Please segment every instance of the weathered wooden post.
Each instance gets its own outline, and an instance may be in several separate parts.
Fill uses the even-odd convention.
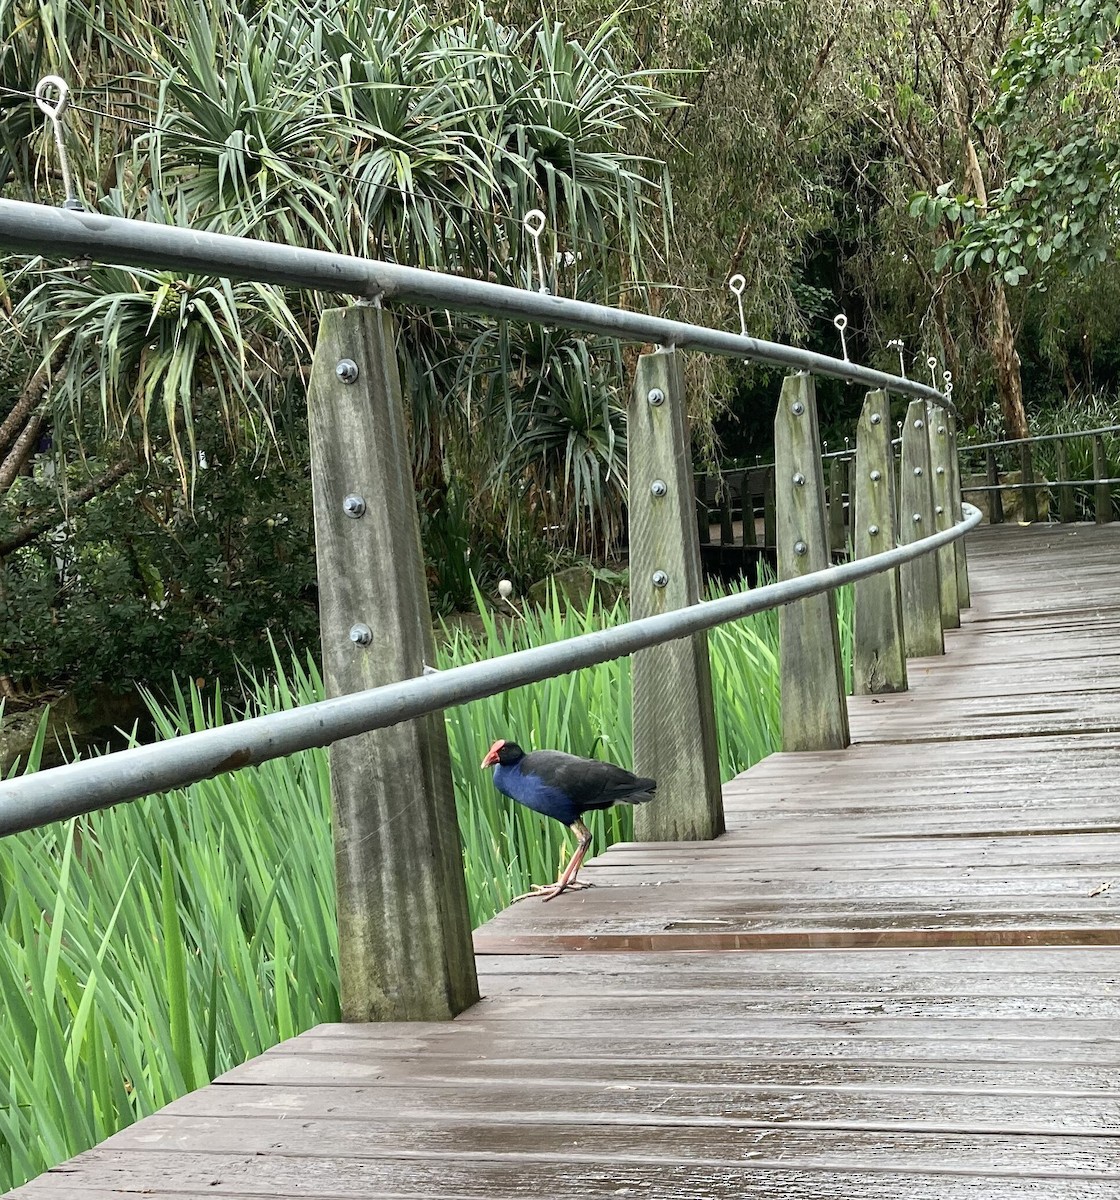
[[[1065,440],[1059,440],[1056,447],[1057,463],[1058,495],[1059,518],[1062,523],[1070,523],[1076,520],[1076,499],[1070,476],[1068,449]]]
[[[733,480],[732,476],[725,473],[720,479],[719,487],[720,491],[720,546],[733,546],[735,541],[732,508],[734,503],[732,494]]]
[[[805,598],[779,609],[781,714],[783,750],[790,751],[844,748],[850,743],[848,717],[837,624],[835,592]],[[829,567],[829,546],[825,512],[824,485],[814,386],[811,376],[801,373],[785,378],[775,421],[775,457],[778,573],[780,580],[799,577]]]
[[[1112,508],[1111,485],[1107,483],[1097,482],[1095,486],[1095,520],[1097,524],[1112,522]],[[1094,479],[1100,481],[1108,478],[1107,458],[1105,454],[1103,440],[1100,435],[1094,435],[1092,451]]]
[[[709,477],[705,474],[695,478],[695,500],[696,518],[699,540],[701,544],[710,544],[711,540],[709,504]]]
[[[852,541],[855,558],[864,558],[896,546],[898,529],[893,451],[890,444],[889,395],[881,390],[867,393],[858,425],[852,496]],[[854,588],[853,641],[853,694],[905,691],[908,687],[899,572],[896,568],[856,582]]]
[[[392,318],[380,308],[357,305],[323,313],[309,387],[309,418],[324,679],[329,697],[419,676],[435,656]],[[344,1021],[448,1019],[477,1001],[478,994],[461,849],[443,714],[438,713],[358,736],[331,745],[330,765],[337,876],[341,1005]]]
[[[986,452],[986,465],[989,506],[989,525],[1003,523],[1004,519],[1002,500],[1002,494],[999,488],[999,475],[995,452],[994,448],[989,447]]]
[[[743,476],[741,500],[742,508],[742,546],[747,547],[757,546],[758,540],[755,518],[755,498],[759,493],[759,473],[755,470],[749,470]]]
[[[631,614],[635,619],[698,603],[702,584],[699,547],[691,514],[693,510],[691,460],[682,366],[674,349],[645,354],[639,359],[628,421],[628,452]],[[724,823],[707,635],[702,633],[635,653],[633,657],[633,716],[634,770],[658,780],[657,800],[634,810],[636,836],[643,841],[704,840],[723,833]]]
[[[963,497],[961,487],[960,459],[955,411],[950,410],[948,417],[950,444],[950,486],[952,501],[952,510],[954,523],[960,523],[963,519]],[[953,543],[959,608],[967,608],[971,606],[965,538],[959,538]]]
[[[932,495],[934,504],[933,530],[940,532],[951,528],[955,522],[952,482],[952,446],[947,412],[942,406],[930,406],[929,411]],[[955,543],[938,549],[941,620],[943,629],[960,627],[960,608]]]
[[[1035,523],[1039,520],[1037,491],[1034,486],[1034,479],[1032,449],[1029,442],[1024,441],[1020,445],[1020,462],[1023,504],[1022,502],[1023,520],[1029,523]]]
[[[909,404],[903,428],[900,474],[899,544],[909,544],[934,532],[934,509],[930,479],[930,447],[926,401],[914,400]],[[941,622],[939,564],[937,554],[925,554],[901,566],[903,617],[908,658],[944,654],[943,631]]]
[[[845,472],[840,458],[832,458],[829,464],[828,487],[828,506],[829,547],[833,556],[846,550],[847,542],[844,520],[844,510],[843,497]]]
[[[763,499],[764,521],[763,540],[764,547],[773,548],[777,546],[777,521],[775,467],[767,468]]]

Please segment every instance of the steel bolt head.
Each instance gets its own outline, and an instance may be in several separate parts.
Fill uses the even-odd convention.
[[[941,515],[945,512],[943,506],[938,505],[935,510],[937,515]]]
[[[936,469],[936,473],[939,475],[944,475],[946,469],[942,466],[938,466]]]
[[[666,587],[669,581],[669,575],[663,570],[657,570],[652,573],[651,580],[654,586],[658,588],[662,588]]]
[[[920,419],[916,419],[913,426],[917,429],[924,429],[924,421]]]
[[[660,479],[655,479],[650,486],[650,491],[653,496],[658,498],[663,497],[667,494],[667,485],[665,481]]]
[[[368,646],[372,641],[373,636],[372,631],[368,625],[357,623],[352,626],[349,632],[349,637],[352,643],[358,646]]]
[[[947,431],[945,426],[938,426],[938,433],[941,435],[945,435]]]
[[[663,404],[665,400],[665,396],[663,392],[660,388],[651,388],[647,394],[647,402],[652,406],[659,406]]]
[[[357,364],[352,359],[344,358],[337,363],[336,368],[336,375],[341,382],[345,384],[353,384],[358,379],[359,371]]]
[[[872,482],[879,482],[881,479],[881,472],[878,470],[872,470],[870,473],[870,478]]]
[[[805,411],[805,407],[803,403],[799,401],[795,401],[792,406],[792,411],[794,415],[799,416],[803,415]]]
[[[921,467],[916,467],[912,470],[915,477],[920,477],[923,472]]]
[[[914,523],[920,523],[922,519],[921,513],[913,513],[913,519]]]
[[[877,425],[881,423],[882,417],[880,413],[872,413],[870,417],[870,421],[872,425]]]
[[[798,472],[792,476],[792,482],[797,486],[804,486],[806,481],[805,477],[802,473]]]
[[[870,525],[868,531],[869,535],[873,537],[878,535],[880,531],[879,527],[876,525]]]
[[[806,542],[798,540],[794,546],[794,551],[797,556],[804,556],[807,552],[808,548]]]
[[[343,503],[343,510],[345,515],[353,519],[361,518],[366,512],[366,502],[362,496],[355,494],[350,494],[345,497]]]

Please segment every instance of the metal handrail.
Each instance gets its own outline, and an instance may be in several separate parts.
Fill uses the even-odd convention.
[[[1004,440],[971,445],[959,444],[959,452],[963,453],[1025,444],[1067,440],[1075,438],[1117,433],[1120,433],[1120,424],[1095,429],[1071,431],[1045,435],[1038,435],[1025,438]]]
[[[380,728],[624,656],[649,647],[711,629],[726,622],[828,591],[898,566],[955,541],[980,523],[981,511],[966,502],[964,519],[950,528],[881,553],[785,581],[496,658],[310,704],[67,765],[0,783],[0,837],[88,813],[115,803],[166,790]]]
[[[723,331],[508,286],[381,261],[214,233],[0,198],[0,245],[8,250],[51,258],[86,257],[99,261],[185,272],[196,272],[356,296],[367,300],[384,299],[424,304],[434,308],[481,313],[500,318],[529,320],[633,343],[650,343],[757,361],[838,378],[942,403],[947,399],[939,391],[915,381],[809,351]]]

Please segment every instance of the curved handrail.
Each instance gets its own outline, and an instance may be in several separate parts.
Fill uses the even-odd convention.
[[[482,313],[501,318],[524,319],[630,342],[649,343],[762,362],[834,377],[944,404],[947,398],[935,389],[915,381],[809,351],[723,331],[508,286],[381,261],[136,220],[0,199],[0,245],[9,250],[48,257],[88,257],[100,261],[170,270],[200,272],[374,299],[381,298],[431,305],[435,308]]]
[[[99,810],[111,804],[172,788],[332,742],[613,659],[851,583],[898,566],[957,540],[981,522],[981,511],[966,502],[964,519],[947,529],[911,543],[807,575],[523,651],[182,736],[170,741],[142,746],[0,782],[0,837]]]

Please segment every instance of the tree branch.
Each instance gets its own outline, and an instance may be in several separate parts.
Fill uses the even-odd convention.
[[[7,538],[0,542],[0,559],[29,543],[58,524],[69,519],[69,514],[62,514],[53,509],[41,513],[16,528]],[[67,498],[67,509],[79,508],[98,495],[106,492],[134,468],[136,462],[132,459],[124,459],[114,464],[104,474],[71,493]]]
[[[11,487],[16,478],[31,456],[44,423],[43,411],[39,410],[30,415],[23,429],[15,440],[10,451],[0,464],[0,496],[4,495]]]
[[[21,393],[12,409],[0,425],[0,451],[5,450],[26,426],[29,418],[43,399],[52,379],[69,348],[71,338],[62,338],[55,346],[48,357],[33,374]]]

